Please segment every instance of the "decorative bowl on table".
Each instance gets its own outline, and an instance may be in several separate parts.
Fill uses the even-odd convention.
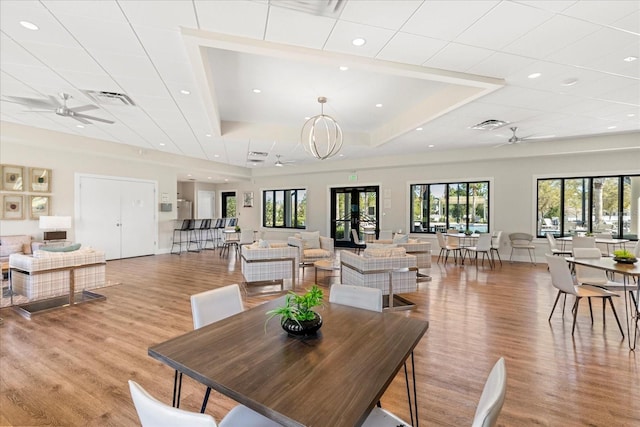
[[[637,262],[639,260],[636,258],[631,258],[617,257],[613,257],[614,261],[624,264],[633,264]]]

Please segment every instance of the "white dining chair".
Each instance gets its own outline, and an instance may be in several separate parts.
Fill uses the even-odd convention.
[[[509,238],[512,248],[510,258],[510,262],[513,262],[512,259],[515,250],[527,250],[529,255],[530,260],[533,265],[536,265],[535,254],[535,245],[532,243],[533,239],[533,235],[526,233],[517,232],[509,234]]]
[[[132,399],[142,427],[174,427],[178,426],[201,427],[281,427],[281,425],[259,414],[243,405],[237,405],[217,424],[214,418],[210,415],[188,411],[167,405],[159,401],[133,380],[129,380],[128,383]]]
[[[507,377],[505,360],[502,356],[494,365],[486,381],[481,394],[472,423],[472,427],[491,427],[495,426],[498,417],[502,409],[506,395]],[[379,407],[374,407],[370,414],[362,425],[364,427],[389,427],[408,426],[409,424],[398,417],[394,414]]]
[[[558,247],[557,242],[554,235],[551,233],[546,233],[545,236],[547,239],[550,249],[552,255],[563,256],[568,256],[572,255],[570,250],[562,249]]]
[[[365,241],[360,239],[358,233],[358,231],[354,229],[351,230],[354,246],[355,244],[356,253],[360,253],[361,250],[366,248],[366,243]]]
[[[194,329],[198,329],[202,327],[239,313],[244,310],[240,289],[237,284],[232,284],[224,287],[210,290],[192,295],[190,297]],[[208,387],[207,388],[200,412],[204,413],[210,394],[212,388]],[[182,375],[180,372],[180,382]]]
[[[573,236],[572,239],[572,249],[581,248],[594,248],[596,247],[595,238],[596,237],[590,236]]]
[[[373,311],[382,312],[383,308],[383,301],[382,290],[378,288],[370,288],[361,286],[337,284],[331,285],[329,299],[330,302]]]
[[[588,285],[576,285],[570,271],[569,266],[565,258],[547,254],[546,257],[550,273],[553,286],[558,289],[558,293],[548,320],[550,322],[559,299],[562,294],[574,295],[576,299],[572,309],[573,316],[572,335],[573,336],[575,329],[579,303],[582,298],[588,298],[592,324],[593,322],[593,314],[591,308],[591,298],[603,298],[603,318],[606,301],[608,300],[615,317],[621,333],[624,339],[624,333],[611,298],[619,295],[604,289]]]
[[[457,265],[458,254],[461,258],[462,252],[461,248],[459,245],[459,237],[453,237],[449,238],[444,236],[444,234],[440,232],[436,232],[436,234],[440,248],[440,253],[438,257],[437,262],[444,256],[444,263],[446,264],[450,252],[453,252],[454,257],[454,261]]]
[[[497,230],[493,232],[491,242],[491,250],[490,252],[492,256],[492,260],[495,266],[495,262],[494,253],[498,257],[500,264],[502,267],[502,263],[499,251],[500,249],[501,240],[502,232],[501,230]]]
[[[475,253],[475,259],[476,269],[478,266],[478,254],[482,253],[482,264],[484,267],[485,256],[488,261],[491,268],[493,269],[494,267],[490,253],[491,249],[491,242],[492,236],[488,233],[484,233],[479,236],[475,246],[465,247],[465,254],[471,261],[471,253]],[[464,257],[463,262],[464,264]]]
[[[578,264],[575,264],[575,275],[578,283],[584,285],[593,285],[611,291],[622,292],[626,289],[629,293],[631,300],[635,306],[636,301],[634,292],[638,290],[638,284],[634,283],[625,284],[620,282],[610,280],[605,271],[603,270]],[[574,248],[573,254],[576,260],[581,259],[601,259],[601,250],[597,248]]]

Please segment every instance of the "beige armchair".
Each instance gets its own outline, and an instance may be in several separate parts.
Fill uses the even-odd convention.
[[[316,261],[324,259],[330,259],[334,257],[334,240],[329,237],[320,236],[319,232],[303,232],[295,234],[294,236],[288,238],[288,245],[297,248],[300,266],[304,267],[312,264]]]
[[[341,284],[346,285],[355,285],[381,289],[385,299],[384,306],[397,309],[410,308],[416,306],[412,302],[396,294],[401,293],[413,292],[417,290],[417,259],[414,255],[406,254],[405,248],[395,247],[388,247],[384,248],[368,248],[363,251],[363,256],[347,251],[342,251],[340,255],[341,267]]]
[[[432,265],[431,248],[431,243],[429,242],[418,239],[410,239],[405,243],[394,243],[392,239],[381,239],[379,240],[374,240],[373,244],[394,244],[398,247],[404,248],[407,254],[414,255],[417,260],[417,266],[419,270],[430,269]],[[431,277],[424,271],[418,271],[418,280],[430,281]]]
[[[284,242],[275,242],[269,243],[263,241],[248,245],[241,245],[241,269],[247,286],[261,286],[275,284],[280,284],[281,290],[284,289],[285,281],[291,281],[291,289],[295,290],[296,274],[299,262],[298,251],[294,248],[289,246]]]

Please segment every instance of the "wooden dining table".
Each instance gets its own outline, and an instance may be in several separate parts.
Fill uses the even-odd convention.
[[[350,427],[361,425],[401,368],[414,363],[405,363],[416,346],[428,329],[428,322],[396,313],[380,313],[327,302],[317,311],[323,317],[323,325],[317,336],[302,339],[289,336],[283,330],[277,317],[266,323],[268,310],[283,305],[284,296],[220,321],[150,347],[147,352],[153,358],[285,426]],[[418,419],[415,386],[415,373],[411,368],[414,382],[413,393],[417,424]]]
[[[611,257],[606,257],[589,259],[581,258],[567,257],[566,260],[571,264],[579,265],[603,270],[609,273],[619,274],[623,276],[624,290],[625,309],[627,324],[627,337],[630,350],[635,350],[638,332],[640,317],[640,285],[638,288],[636,298],[636,305],[629,311],[629,305],[627,287],[633,277],[636,281],[640,280],[640,261],[633,264],[618,263]]]
[[[595,244],[602,244],[606,245],[607,249],[607,253],[610,254],[613,252],[611,249],[615,250],[616,246],[620,246],[623,250],[625,248],[625,244],[630,241],[627,239],[609,238],[605,238],[595,237]],[[572,242],[574,236],[567,236],[563,237],[559,237],[555,239],[561,242],[562,246],[562,250],[564,250],[566,242]]]

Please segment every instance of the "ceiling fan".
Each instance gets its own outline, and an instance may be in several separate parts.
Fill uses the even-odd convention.
[[[516,135],[516,134],[518,127],[514,126],[515,127],[510,127],[510,129],[513,133],[511,137],[507,140],[507,142],[500,144],[494,147],[499,147],[504,145],[508,145],[517,144],[529,141],[530,140],[546,138],[546,136],[534,137],[535,136],[520,137]]]
[[[275,161],[274,166],[279,167],[283,167],[289,164],[291,164],[295,162],[293,161],[284,161],[284,163],[281,159],[282,156],[277,154],[276,155],[276,159],[277,157],[276,163]]]
[[[51,111],[60,116],[66,117],[70,117],[84,124],[92,124],[91,120],[111,124],[116,123],[113,121],[85,114],[83,112],[100,108],[98,106],[90,104],[71,108],[67,106],[67,101],[73,97],[63,92],[58,95],[62,101],[51,95],[46,99],[29,98],[23,97],[7,96],[12,102],[24,105],[30,108],[37,108],[46,111]],[[29,112],[39,112],[34,109]]]

